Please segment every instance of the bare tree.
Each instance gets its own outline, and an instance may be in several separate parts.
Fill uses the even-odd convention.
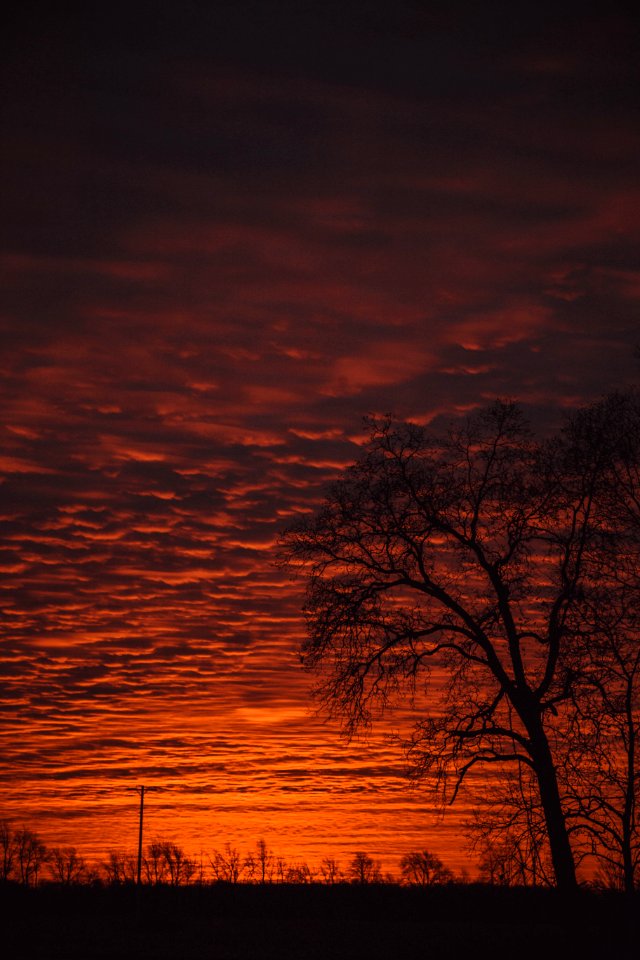
[[[588,471],[598,478],[593,502],[592,535],[585,540],[582,602],[572,610],[571,626],[576,640],[565,662],[570,673],[573,715],[565,734],[569,744],[561,771],[565,793],[573,801],[569,816],[577,843],[598,859],[601,874],[621,876],[626,890],[631,893],[640,879],[640,825],[638,814],[640,783],[640,565],[640,396],[634,393],[614,394],[576,413],[569,422],[563,438],[565,484],[575,486]]]
[[[330,714],[341,716],[349,734],[407,692],[425,693],[433,669],[443,695],[420,702],[426,715],[417,722],[409,751],[416,775],[431,777],[444,800],[453,801],[471,768],[504,765],[531,770],[537,785],[557,884],[567,890],[576,887],[575,865],[554,753],[556,731],[563,726],[572,680],[564,665],[573,637],[568,625],[572,608],[579,601],[584,558],[599,465],[592,462],[569,490],[556,466],[553,447],[535,443],[517,406],[499,402],[444,435],[432,435],[417,425],[373,421],[367,451],[334,487],[318,514],[301,519],[282,539],[284,561],[306,572],[308,637],[303,650],[306,665],[322,674],[317,693]]]
[[[539,862],[537,851],[531,849],[531,836],[526,830],[506,829],[501,832],[494,828],[490,830],[484,829],[476,842],[475,848],[479,854],[480,877],[484,882],[504,886],[536,886],[545,885],[549,874]]]
[[[629,623],[638,619],[640,607],[626,608],[620,592],[603,594],[593,611],[593,632],[586,644],[575,700],[576,716],[571,732],[573,745],[572,762],[566,774],[567,791],[572,793],[576,809],[574,832],[582,839],[586,839],[588,851],[600,862],[600,873],[609,877],[619,876],[623,887],[631,893],[640,881],[640,825],[638,815],[640,776],[638,757],[640,746],[640,645],[638,641],[640,623],[630,632]]]
[[[490,795],[486,790],[477,790],[473,815],[464,825],[471,850],[479,855],[481,878],[492,883],[540,886],[553,884],[553,868],[550,857],[545,820],[535,780],[527,768],[516,771],[502,771],[502,776],[492,778]]]
[[[406,853],[400,861],[401,875],[406,882],[412,885],[424,886],[439,885],[453,882],[453,875],[438,856],[427,850]]]
[[[320,866],[320,872],[324,882],[330,885],[338,882],[344,878],[338,862],[332,857],[324,857]]]
[[[196,871],[196,864],[176,842],[164,841],[162,845],[162,853],[166,867],[169,883],[173,886],[179,886],[190,883],[192,878]]]
[[[271,882],[273,878],[274,868],[274,858],[273,854],[268,848],[265,839],[258,839],[256,846],[256,853],[255,855],[257,880],[261,883]]]
[[[48,854],[46,846],[38,835],[38,834],[23,826],[14,835],[16,858],[20,882],[26,886],[37,886],[42,866],[47,862]]]
[[[201,887],[205,882],[204,853],[201,848],[199,856],[195,862],[195,870],[193,882]]]
[[[351,882],[359,884],[367,884],[381,882],[382,878],[380,861],[374,861],[366,852],[358,851],[355,854],[349,865],[349,877]]]
[[[573,414],[555,445],[554,456],[559,480],[574,499],[583,487],[585,477],[591,477],[592,486],[590,528],[581,548],[583,553],[579,603],[572,605],[567,623],[573,641],[563,647],[561,667],[569,696],[564,705],[563,723],[556,725],[554,751],[566,820],[578,863],[587,857],[596,858],[599,882],[633,891],[640,881],[640,841],[637,810],[640,776],[637,759],[640,746],[640,456],[640,397],[633,393],[612,395]],[[493,781],[490,806],[481,798],[482,814],[469,825],[472,847],[481,853],[481,861],[492,876],[499,872],[502,882],[549,883],[552,873],[549,867],[544,818],[529,775],[522,767],[517,778],[505,776]]]
[[[246,864],[238,850],[227,842],[222,853],[216,850],[210,858],[210,862],[214,879],[219,881],[233,884],[238,883],[246,867]]]
[[[497,886],[508,886],[519,885],[523,883],[522,864],[518,847],[510,834],[499,838],[494,835],[488,837],[482,845],[479,863],[479,875],[482,882]]]
[[[599,861],[598,867],[592,879],[592,884],[596,889],[605,890],[612,890],[618,892],[627,892],[626,882],[622,865],[618,862],[602,858]]]
[[[305,861],[297,864],[293,864],[288,867],[286,871],[285,878],[286,882],[297,884],[305,884],[312,883],[315,877],[315,872]]]
[[[165,855],[165,849],[166,841],[155,837],[147,846],[143,860],[143,870],[147,883],[153,885],[157,885],[165,882],[167,875],[167,863]]]
[[[242,866],[244,874],[249,882],[253,882],[255,880],[257,871],[257,862],[253,853],[249,852],[243,861]]]
[[[58,883],[68,886],[83,883],[88,879],[88,872],[86,862],[83,857],[79,855],[74,847],[55,847],[50,850],[48,864],[52,878]]]
[[[0,823],[0,881],[9,881],[14,875],[14,871],[16,860],[16,846],[14,834],[8,821],[2,820]]]
[[[108,883],[116,886],[128,883],[135,883],[137,874],[137,857],[133,854],[121,851],[110,851],[106,860],[100,865]],[[145,864],[145,871],[149,878],[148,865]],[[148,882],[153,882],[149,879]]]

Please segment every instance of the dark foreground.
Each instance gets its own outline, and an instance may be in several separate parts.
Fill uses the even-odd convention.
[[[119,889],[42,887],[36,890],[0,886],[2,954],[8,960],[28,958],[43,960],[248,960],[370,960],[465,958],[564,960],[600,958],[637,958],[640,954],[636,913],[639,903],[629,904],[623,896],[585,892],[567,901],[554,891],[488,888],[475,885],[425,890],[387,886],[218,886],[214,887]]]

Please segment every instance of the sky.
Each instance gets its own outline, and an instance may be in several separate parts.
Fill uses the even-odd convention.
[[[567,410],[637,381],[640,289],[640,146],[637,21],[615,2],[589,5],[370,3],[148,3],[64,6],[27,2],[14,12],[4,40],[2,91],[2,283],[0,369],[0,816],[36,828],[50,844],[73,843],[90,858],[136,845],[136,784],[148,785],[147,834],[175,839],[194,854],[231,843],[248,850],[258,838],[291,861],[370,852],[392,871],[403,853],[428,846],[457,868],[470,864],[461,832],[469,801],[438,820],[428,790],[409,788],[395,734],[409,718],[389,716],[351,745],[313,710],[312,679],[300,666],[303,589],[273,564],[276,539],[297,514],[311,511],[366,439],[363,417],[383,413],[438,425],[504,396],[518,399],[541,430],[558,423]]]

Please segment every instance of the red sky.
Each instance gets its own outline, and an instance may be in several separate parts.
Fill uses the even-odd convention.
[[[11,29],[3,73],[2,345],[0,479],[1,567],[0,814],[37,828],[50,843],[74,843],[91,856],[135,843],[135,783],[158,787],[149,797],[148,831],[177,839],[195,853],[232,842],[246,849],[260,836],[289,859],[348,855],[364,848],[395,870],[401,853],[426,845],[461,866],[460,812],[437,824],[428,794],[407,789],[400,750],[385,738],[400,722],[390,716],[367,743],[348,744],[310,713],[310,680],[298,666],[302,593],[273,566],[273,543],[290,518],[317,505],[329,480],[357,456],[365,414],[391,412],[425,422],[469,411],[498,396],[517,396],[540,425],[558,420],[562,410],[637,379],[640,223],[637,25],[613,4],[585,7],[581,15],[539,5],[447,5],[447,13],[427,13],[428,4],[394,4],[139,4],[61,18],[51,6],[25,3]]]

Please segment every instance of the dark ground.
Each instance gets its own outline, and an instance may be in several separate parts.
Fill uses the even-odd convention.
[[[424,890],[386,886],[217,886],[210,887],[164,888],[122,889],[42,887],[32,891],[13,886],[0,887],[1,930],[0,953],[8,960],[28,958],[43,960],[212,960],[394,960],[442,960],[446,958],[546,959],[640,958],[638,931],[639,900],[631,904],[621,895],[583,893],[567,901],[551,890],[496,889],[470,886]]]

